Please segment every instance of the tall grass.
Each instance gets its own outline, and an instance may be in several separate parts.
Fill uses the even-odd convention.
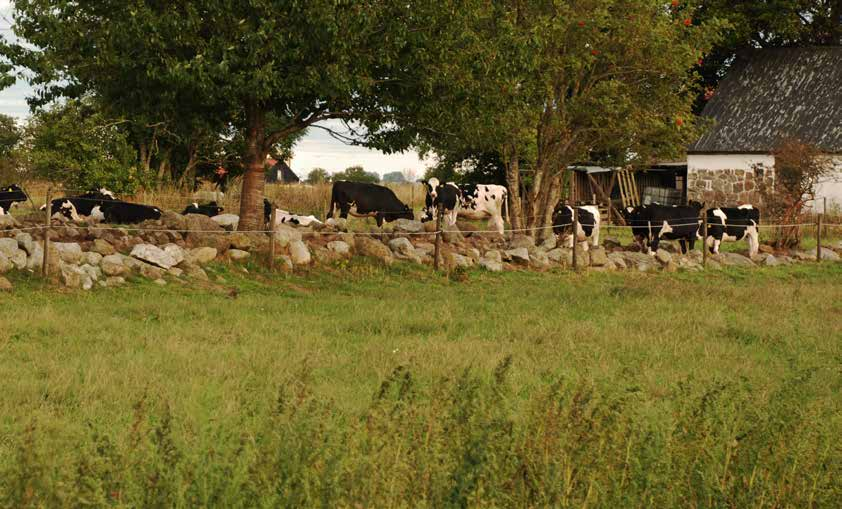
[[[672,275],[482,274],[451,280],[401,263],[390,269],[357,261],[300,276],[271,276],[250,265],[248,278],[223,265],[209,268],[213,283],[201,288],[144,284],[93,293],[54,293],[19,275],[0,312],[0,507],[125,506],[326,507],[641,507],[838,507],[842,501],[842,375],[841,267],[836,265]]]

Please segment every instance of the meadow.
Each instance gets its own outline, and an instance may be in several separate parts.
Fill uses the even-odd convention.
[[[702,507],[839,507],[842,496],[842,264],[811,264],[746,271],[664,274],[611,274],[454,272],[448,276],[404,264],[387,268],[357,260],[298,275],[269,275],[256,265],[210,267],[211,283],[161,286],[139,281],[127,287],[83,293],[43,286],[38,277],[16,276],[14,292],[0,296],[0,507]]]

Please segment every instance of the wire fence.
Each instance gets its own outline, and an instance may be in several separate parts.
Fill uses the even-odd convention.
[[[649,236],[657,235],[666,228],[698,227],[696,238],[703,238],[707,227],[707,238],[711,237],[710,228],[744,228],[753,227],[757,229],[796,228],[816,228],[817,247],[816,254],[818,260],[822,259],[822,230],[842,228],[842,223],[824,223],[821,214],[817,215],[816,222],[806,222],[782,224],[760,224],[748,223],[744,220],[733,222],[718,220],[706,224],[705,217],[686,217],[652,220],[626,219],[627,224],[619,225],[599,222],[579,221],[577,212],[579,207],[574,207],[573,221],[548,225],[518,228],[472,229],[450,229],[443,227],[444,213],[443,207],[439,207],[436,216],[436,228],[423,231],[347,231],[335,228],[321,229],[308,229],[301,233],[308,238],[341,235],[380,237],[390,233],[402,236],[435,238],[436,248],[434,266],[439,269],[439,252],[443,235],[448,233],[475,234],[502,234],[539,233],[550,229],[559,233],[564,230],[604,226],[611,230],[622,229],[630,230],[634,233],[647,232]],[[131,225],[73,224],[54,224],[55,215],[61,212],[63,201],[78,204],[94,202],[99,206],[107,208],[115,203],[129,203],[112,197],[76,195],[52,199],[52,190],[48,188],[44,204],[39,210],[47,210],[43,217],[43,224],[7,227],[0,231],[0,235],[34,232],[44,234],[44,262],[42,272],[46,275],[48,271],[50,232],[60,233],[71,228],[81,228],[88,231],[109,231],[138,234],[153,233],[230,235],[235,234],[246,234],[265,235],[270,237],[270,267],[275,255],[274,240],[279,224],[276,215],[280,210],[272,204],[269,227],[243,231],[233,228],[229,230],[221,226],[215,229],[197,228],[175,228],[168,226]],[[378,211],[383,214],[402,214],[407,210],[394,211]],[[27,200],[35,210],[36,202],[27,194]],[[64,189],[63,193],[84,192]],[[574,269],[577,263],[574,249]],[[705,261],[708,253],[703,249]]]

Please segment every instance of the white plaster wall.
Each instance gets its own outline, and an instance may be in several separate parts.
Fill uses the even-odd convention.
[[[688,173],[703,170],[718,170],[733,169],[752,170],[756,164],[762,164],[767,168],[771,168],[774,164],[774,156],[766,154],[688,154],[687,159],[688,169]]]
[[[817,211],[820,211],[823,204],[823,198],[827,197],[828,209],[835,207],[842,207],[842,155],[831,156],[831,161],[834,167],[832,175],[822,181],[817,188]]]

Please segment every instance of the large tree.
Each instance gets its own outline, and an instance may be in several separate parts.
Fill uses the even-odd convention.
[[[200,118],[200,124],[218,127],[226,122],[242,135],[244,172],[240,229],[255,229],[261,227],[265,157],[279,142],[313,124],[328,119],[356,120],[373,131],[390,120],[391,104],[423,85],[423,68],[434,51],[416,51],[420,47],[444,43],[452,32],[442,26],[461,12],[459,1],[341,0],[255,0],[232,2],[225,0],[185,0],[171,3],[154,0],[103,0],[91,3],[68,0],[17,0],[14,5],[14,33],[28,45],[6,44],[5,52],[12,62],[29,70],[38,102],[92,91],[105,103],[143,117],[148,125],[179,120],[179,115]]]
[[[711,45],[720,30],[716,19],[700,25],[694,21],[694,8],[650,0],[577,0],[572,2],[497,0],[476,20],[462,52],[449,62],[451,80],[441,80],[438,93],[451,106],[446,110],[421,102],[410,104],[405,113],[408,125],[430,124],[435,118],[439,130],[420,132],[421,145],[451,153],[461,150],[498,152],[506,165],[506,179],[510,191],[513,228],[534,228],[539,236],[545,234],[554,208],[561,195],[565,169],[572,163],[597,158],[619,164],[644,162],[653,158],[676,156],[698,132],[691,107],[696,96],[694,67]],[[527,182],[521,182],[521,163],[529,165]],[[526,196],[518,196],[522,183]]]

